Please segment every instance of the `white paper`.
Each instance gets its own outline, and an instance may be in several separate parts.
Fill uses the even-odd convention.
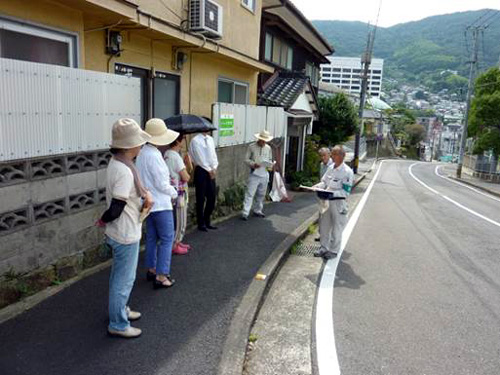
[[[322,189],[320,188],[310,187],[302,185],[300,185],[299,188],[300,188],[311,191],[318,192],[333,193],[333,191],[329,190]]]

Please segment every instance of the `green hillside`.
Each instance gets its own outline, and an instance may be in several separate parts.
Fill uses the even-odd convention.
[[[485,13],[485,10],[456,13],[431,17],[418,21],[400,24],[387,28],[378,28],[374,46],[374,57],[384,58],[386,77],[396,78],[397,80],[423,83],[435,89],[439,89],[447,86],[435,81],[440,79],[439,72],[447,69],[459,71],[460,75],[467,76],[468,68],[467,64],[472,46],[470,35],[466,43],[465,28]],[[312,21],[316,27],[335,48],[335,56],[360,56],[366,45],[368,25],[361,22],[335,21]],[[480,62],[479,67],[483,69],[498,64],[500,53],[500,15],[498,15],[484,33],[484,40],[480,45],[479,52]],[[456,81],[462,84],[462,80],[458,77]],[[448,80],[455,81],[455,76]]]

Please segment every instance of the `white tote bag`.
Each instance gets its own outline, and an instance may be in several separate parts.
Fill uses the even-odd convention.
[[[283,200],[287,200],[288,196],[284,182],[279,172],[274,172],[273,182],[272,187],[270,194],[270,196],[273,202],[279,202]]]

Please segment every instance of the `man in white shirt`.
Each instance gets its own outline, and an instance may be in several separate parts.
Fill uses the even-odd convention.
[[[254,211],[254,215],[260,217],[265,217],[263,211],[263,204],[269,180],[269,170],[272,166],[272,149],[268,144],[273,138],[267,130],[262,131],[253,136],[258,140],[248,146],[245,161],[251,170],[248,180],[244,201],[244,206],[242,212],[242,219],[246,221],[250,212],[254,198],[256,196]]]
[[[217,227],[211,225],[211,215],[215,207],[216,193],[216,175],[218,164],[218,160],[213,139],[208,132],[204,132],[197,135],[191,140],[189,148],[189,153],[195,166],[194,175],[194,181],[196,193],[196,209],[198,230],[207,232],[207,229],[217,229]]]
[[[333,162],[330,156],[331,153],[329,148],[327,147],[322,147],[319,151],[320,159],[321,157],[320,168],[320,179],[321,179],[327,170],[329,166],[333,164]]]
[[[342,237],[342,233],[347,222],[348,206],[346,200],[350,193],[352,188],[354,176],[353,171],[343,161],[345,156],[345,152],[342,146],[338,145],[332,149],[332,157],[334,164],[329,167],[323,176],[320,183],[316,184],[314,187],[330,191],[332,193],[318,193],[319,197],[324,200],[327,205],[325,211],[321,214],[319,227],[321,248],[314,255],[328,260],[336,257],[340,249]]]

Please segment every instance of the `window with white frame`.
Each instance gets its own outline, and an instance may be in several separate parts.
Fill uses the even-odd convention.
[[[238,104],[248,104],[249,100],[249,96],[248,94],[249,88],[248,84],[229,80],[227,79],[218,79],[218,102]]]
[[[256,0],[241,0],[241,4],[246,8],[253,12],[255,11],[255,4]]]
[[[77,54],[77,43],[76,36],[71,34],[43,27],[4,18],[0,18],[0,57],[19,60],[73,67],[78,67]]]

